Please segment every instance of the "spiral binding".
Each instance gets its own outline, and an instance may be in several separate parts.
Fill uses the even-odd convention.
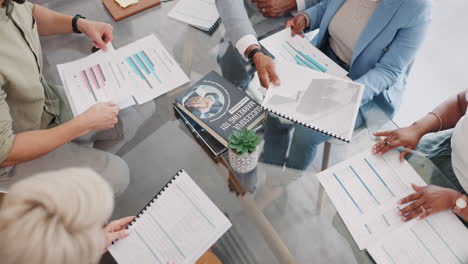
[[[297,120],[278,112],[266,107],[262,106],[263,109],[271,113],[279,116],[286,119],[301,125],[305,127],[310,128],[314,130],[324,134],[330,136],[348,143],[350,143],[350,140],[348,140],[342,137],[324,130],[320,128],[316,127],[301,121]]]
[[[181,175],[184,171],[185,170],[181,169],[176,173],[176,175],[170,179],[168,183],[166,183],[164,187],[149,201],[137,215],[134,220],[133,220],[127,225],[127,229],[133,225],[149,208],[166,190],[176,179],[179,175]]]
[[[216,22],[209,28],[208,32],[211,34],[215,31],[221,22],[221,18],[218,18]]]

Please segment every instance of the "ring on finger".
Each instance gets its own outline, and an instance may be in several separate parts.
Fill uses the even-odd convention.
[[[426,211],[425,207],[421,205],[420,208],[422,209],[422,213],[423,215]]]

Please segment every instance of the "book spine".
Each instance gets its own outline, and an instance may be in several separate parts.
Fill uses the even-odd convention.
[[[178,176],[182,174],[185,171],[182,169],[180,169],[176,174],[174,177],[172,177],[170,181],[153,197],[136,216],[134,220],[129,223],[126,228],[129,229],[140,217],[146,213],[146,212],[152,205],[164,192],[167,188],[169,188],[172,183],[176,180]]]
[[[344,138],[335,134],[329,132],[319,128],[306,123],[302,122],[291,117],[275,111],[266,107],[262,106],[262,108],[270,113],[274,114],[283,118],[291,121],[298,124],[312,129],[321,133],[332,137],[343,141],[349,143],[350,143],[350,140]]]

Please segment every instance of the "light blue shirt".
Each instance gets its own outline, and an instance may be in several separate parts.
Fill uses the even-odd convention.
[[[361,104],[366,104],[372,100],[384,110],[388,115],[392,116],[400,104],[403,93],[406,87],[406,81],[417,52],[422,44],[432,17],[432,2],[428,0],[381,0],[365,27],[354,49],[348,76],[353,80],[366,86]],[[314,6],[304,11],[310,18],[309,30],[321,29],[313,41],[314,45],[323,50],[328,44],[328,27],[332,19],[345,0],[324,0]]]

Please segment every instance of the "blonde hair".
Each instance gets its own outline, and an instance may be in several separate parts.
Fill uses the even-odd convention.
[[[83,264],[98,263],[104,247],[103,226],[110,216],[113,209],[113,195],[110,186],[95,172],[90,169],[71,168],[63,170],[40,174],[19,182],[12,186],[9,193],[5,196],[0,213],[0,257],[2,264],[27,264],[31,263],[44,264]]]

